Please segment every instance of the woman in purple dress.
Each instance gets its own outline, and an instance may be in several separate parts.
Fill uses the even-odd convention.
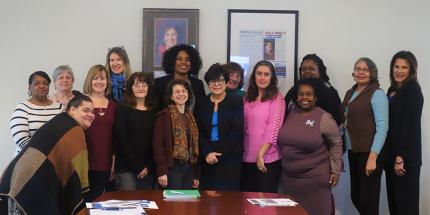
[[[342,164],[342,139],[336,122],[330,114],[315,105],[318,95],[318,90],[315,83],[316,79],[303,79],[298,82],[293,95],[293,99],[294,105],[286,119],[279,133],[278,142],[281,150],[282,164],[282,182],[286,193],[292,196],[298,203],[304,207],[309,214],[333,214],[333,202],[331,190],[338,182]]]

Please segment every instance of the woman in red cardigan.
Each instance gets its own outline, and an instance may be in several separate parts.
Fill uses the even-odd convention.
[[[199,154],[198,141],[198,129],[193,114],[190,110],[190,105],[192,104],[193,94],[190,84],[186,81],[178,79],[172,81],[167,85],[165,101],[169,106],[157,114],[154,129],[153,143],[154,157],[158,182],[163,188],[172,189],[188,189],[197,188],[199,184],[198,175],[198,158]]]

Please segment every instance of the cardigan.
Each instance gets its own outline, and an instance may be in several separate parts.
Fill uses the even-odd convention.
[[[7,210],[8,206],[8,198],[16,202],[18,207],[26,214],[75,214],[82,210],[86,210],[84,199],[88,200],[89,187],[88,176],[88,158],[84,132],[81,126],[71,117],[66,113],[61,113],[48,122],[38,130],[31,139],[26,148],[18,155],[14,158],[3,173],[0,183],[0,214],[8,214]]]
[[[406,166],[422,165],[421,132],[421,117],[423,108],[424,100],[421,88],[418,83],[414,81],[411,81],[398,90],[392,99],[389,103],[389,129],[384,150],[387,152],[387,164],[394,163],[395,161],[395,156],[401,156],[404,160]],[[390,87],[386,95],[389,95],[395,90]]]
[[[214,104],[210,99],[210,94],[200,100],[196,110],[196,120],[199,130],[199,143],[202,157],[205,158],[209,153],[214,152],[222,153],[222,156],[218,157],[222,160],[222,158],[232,155],[237,155],[241,156],[243,152],[243,102],[242,97],[234,94],[226,94],[225,98],[218,104],[218,110],[217,112],[218,116],[217,120],[218,124],[218,136],[219,140],[215,142],[210,141],[211,137],[212,123],[212,117],[214,113]]]
[[[157,105],[157,110],[162,110],[168,106],[165,102],[165,94],[167,87],[168,83],[172,80],[173,80],[174,76],[173,74],[171,74],[155,79],[155,84],[154,93],[156,97]],[[195,77],[190,75],[189,78],[195,100],[195,104],[197,104],[199,99],[206,96],[206,95],[203,83],[201,80]]]
[[[283,121],[286,107],[282,94],[278,93],[273,99],[264,101],[265,102],[257,101],[250,102],[244,101],[244,151],[243,162],[255,163],[257,161],[257,157],[259,150],[263,144],[269,143],[271,146],[264,156],[265,163],[271,163],[280,159],[279,150],[277,143],[278,133]]]
[[[153,152],[154,160],[156,167],[156,173],[158,177],[169,174],[169,167],[174,167],[173,150],[173,145],[174,143],[171,118],[169,109],[168,107],[157,113],[155,121],[152,143],[153,145]],[[193,169],[193,178],[198,180],[199,176],[199,166],[197,161],[195,164],[191,164]]]

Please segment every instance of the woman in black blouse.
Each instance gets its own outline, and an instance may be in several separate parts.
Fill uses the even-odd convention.
[[[155,177],[153,157],[152,140],[155,115],[152,102],[153,95],[153,86],[151,78],[140,72],[137,72],[132,74],[128,81],[123,104],[119,108],[116,117],[115,128],[117,144],[116,149],[115,177],[116,181],[116,186],[118,190],[129,190],[152,189],[155,182]]]
[[[224,70],[219,63],[211,65],[204,78],[211,93],[207,96],[201,99],[197,106],[196,113],[196,117],[199,130],[199,141],[203,162],[201,180],[201,188],[208,190],[234,190],[238,191],[240,188],[240,178],[243,148],[243,102],[240,96],[226,93],[226,84],[229,80],[228,72]]]
[[[417,80],[417,61],[414,55],[408,51],[400,51],[393,56],[390,66],[390,75],[391,85],[387,93],[389,100],[389,128],[385,145],[386,155],[386,162],[385,166],[387,191],[390,214],[419,214],[419,187],[420,171],[422,163],[421,140],[421,118],[424,100],[420,85]]]

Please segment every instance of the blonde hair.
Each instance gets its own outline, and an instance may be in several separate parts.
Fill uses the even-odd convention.
[[[105,96],[109,96],[111,92],[111,86],[112,84],[110,79],[110,75],[109,73],[103,65],[98,64],[91,67],[88,72],[85,81],[83,89],[84,94],[90,95],[93,91],[92,86],[92,80],[98,75],[102,72],[105,72],[107,84],[105,92]]]

